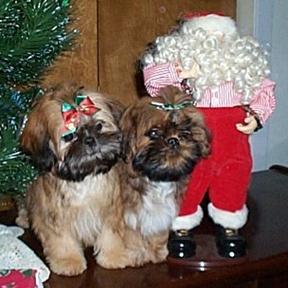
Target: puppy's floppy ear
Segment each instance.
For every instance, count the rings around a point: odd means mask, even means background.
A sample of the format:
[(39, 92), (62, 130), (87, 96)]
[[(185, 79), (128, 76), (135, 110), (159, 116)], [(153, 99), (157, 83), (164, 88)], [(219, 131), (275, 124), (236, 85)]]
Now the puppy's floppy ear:
[(56, 161), (56, 156), (52, 151), (49, 146), (49, 140), (48, 129), (46, 121), (45, 113), (46, 112), (42, 110), (45, 108), (42, 98), (39, 102), (34, 105), (31, 112), (28, 116), (28, 120), (23, 130), (22, 134), (20, 138), (20, 144), (22, 149), (26, 154), (30, 155), (34, 164), (39, 170), (46, 171), (50, 171), (52, 167)]
[(204, 115), (198, 109), (198, 108), (192, 106), (189, 110), (190, 110), (190, 118), (192, 122), (192, 127), (191, 131), (193, 136), (193, 139), (197, 144), (199, 155), (201, 158), (205, 158), (209, 156), (211, 152), (211, 144), (212, 138), (211, 133), (205, 122)]
[(45, 136), (42, 143), (39, 142), (39, 149), (35, 150), (32, 152), (23, 147), (23, 151), (30, 156), (34, 165), (38, 170), (42, 172), (46, 172), (50, 171), (57, 161), (57, 157), (56, 156), (50, 148), (49, 145), (49, 141), (48, 134), (46, 138)]
[(202, 124), (203, 125), (198, 125), (192, 128), (192, 130), (193, 140), (197, 142), (197, 145), (200, 156), (205, 158), (210, 154), (211, 150), (211, 134), (207, 127), (206, 127)]
[(136, 127), (137, 115), (135, 115), (135, 109), (132, 107), (128, 107), (124, 112), (121, 118), (120, 123), (120, 127), (123, 136), (121, 148), (122, 154), (122, 158), (125, 160), (130, 159), (132, 155), (133, 151), (133, 147), (135, 147), (136, 137)]
[(118, 124), (119, 123), (121, 118), (124, 111), (124, 106), (119, 101), (112, 99), (110, 99), (106, 98), (106, 102), (105, 102), (109, 109), (110, 109), (111, 113), (112, 114), (114, 118), (116, 123)]

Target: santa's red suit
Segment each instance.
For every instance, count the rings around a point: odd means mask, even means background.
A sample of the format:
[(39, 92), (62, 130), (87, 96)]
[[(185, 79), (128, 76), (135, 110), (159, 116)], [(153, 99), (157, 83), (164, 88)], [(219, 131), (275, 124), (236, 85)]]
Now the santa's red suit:
[[(203, 112), (206, 123), (212, 134), (212, 144), (211, 155), (206, 159), (201, 160), (196, 166), (192, 173), (190, 181), (177, 218), (173, 221), (172, 230), (191, 229), (198, 225), (201, 221), (203, 214), (200, 204), (206, 192), (209, 193), (210, 202), (208, 206), (208, 212), (213, 221), (225, 228), (239, 229), (246, 223), (248, 212), (246, 205), (247, 193), (250, 181), (252, 165), (252, 161), (249, 140), (249, 135), (242, 133), (236, 129), (236, 123), (243, 123), (247, 114), (241, 100), (243, 96), (234, 86), (234, 81), (222, 82), (222, 84), (212, 88), (206, 88), (196, 106)], [(154, 63), (145, 66), (143, 70), (146, 89), (151, 96), (156, 96), (159, 90), (164, 86), (173, 85), (183, 90), (183, 80), (180, 76), (175, 63), (167, 61), (167, 63)], [(249, 109), (255, 113), (260, 123), (264, 124), (275, 108), (275, 99), (274, 94), (275, 82), (263, 77), (261, 85), (253, 90), (253, 94), (249, 101)]]

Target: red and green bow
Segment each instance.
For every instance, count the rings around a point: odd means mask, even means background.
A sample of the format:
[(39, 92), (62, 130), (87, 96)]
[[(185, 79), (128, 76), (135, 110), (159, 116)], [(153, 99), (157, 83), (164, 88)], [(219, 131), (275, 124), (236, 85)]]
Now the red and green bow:
[(76, 130), (80, 121), (81, 116), (91, 116), (97, 112), (99, 110), (88, 96), (84, 95), (77, 95), (74, 100), (75, 104), (75, 105), (66, 102), (62, 103), (61, 109), (63, 118), (64, 120), (64, 128), (62, 131), (62, 138), (70, 134), (75, 133)]

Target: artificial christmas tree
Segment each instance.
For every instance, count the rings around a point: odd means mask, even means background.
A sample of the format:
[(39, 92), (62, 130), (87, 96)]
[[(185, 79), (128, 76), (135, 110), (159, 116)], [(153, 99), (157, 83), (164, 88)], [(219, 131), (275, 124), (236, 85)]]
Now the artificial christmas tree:
[(15, 197), (24, 193), (26, 186), (31, 180), (35, 176), (36, 172), (19, 149), (18, 144), (18, 140), (25, 117), (35, 97), (41, 97), (41, 93), (40, 80), (42, 75), (58, 56), (72, 46), (73, 39), (77, 32), (69, 26), (71, 21), (70, 10), (70, 2), (67, 0), (0, 0), (0, 32), (1, 36), (0, 41), (0, 196), (7, 195)]

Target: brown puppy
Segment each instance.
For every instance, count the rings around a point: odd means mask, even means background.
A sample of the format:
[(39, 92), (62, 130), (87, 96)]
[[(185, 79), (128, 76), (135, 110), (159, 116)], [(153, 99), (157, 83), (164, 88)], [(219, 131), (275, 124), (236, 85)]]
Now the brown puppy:
[[(119, 105), (98, 93), (79, 91), (74, 87), (68, 85), (49, 91), (37, 102), (29, 116), (21, 138), (21, 143), (23, 150), (29, 153), (37, 166), (41, 171), (40, 175), (31, 185), (27, 192), (27, 205), (28, 219), (34, 231), (41, 241), (47, 261), (54, 273), (65, 275), (76, 275), (82, 273), (86, 268), (86, 262), (83, 251), (84, 246), (93, 246), (96, 260), (102, 266), (108, 268), (123, 268), (127, 265), (127, 261), (122, 241), (123, 227), (123, 206), (120, 198), (119, 175), (114, 166), (119, 157), (122, 136), (118, 126), (122, 110)], [(22, 227), (25, 214), (25, 210), (20, 213), (18, 220)]]
[(208, 155), (210, 148), (210, 138), (201, 114), (197, 110), (191, 103), (191, 98), (175, 87), (170, 86), (161, 90), (158, 97), (153, 98), (147, 97), (132, 105), (125, 111), (120, 124), (124, 138), (123, 144), (126, 157), (126, 164), (120, 171), (125, 222), (128, 227), (125, 234), (125, 244), (133, 267), (152, 261), (154, 263), (164, 261), (168, 252), (166, 246), (173, 218), (177, 216), (179, 202), (186, 186), (187, 179), (198, 160)]

